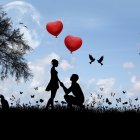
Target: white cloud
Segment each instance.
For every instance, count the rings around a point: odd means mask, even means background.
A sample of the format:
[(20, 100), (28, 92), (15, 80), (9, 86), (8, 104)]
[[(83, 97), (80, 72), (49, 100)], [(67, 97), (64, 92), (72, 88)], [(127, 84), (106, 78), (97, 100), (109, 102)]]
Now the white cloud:
[(62, 60), (60, 64), (60, 66), (63, 70), (67, 70), (73, 68), (73, 66), (66, 60)]
[[(85, 83), (85, 87), (84, 91), (86, 92), (87, 100), (88, 98), (90, 102), (92, 98), (90, 98), (90, 94), (94, 95), (92, 96), (95, 97), (99, 94), (103, 95), (105, 99), (105, 97), (110, 97), (110, 93), (114, 91), (114, 92), (118, 89), (114, 89), (115, 82), (116, 82), (115, 78), (106, 78), (98, 79), (92, 78)], [(103, 89), (101, 92), (100, 88), (104, 88)]]
[(110, 92), (111, 92), (113, 87), (115, 83), (115, 79), (113, 78), (108, 78), (104, 79), (101, 79), (97, 80), (96, 85), (98, 88), (99, 90), (100, 87), (104, 89), (103, 92), (104, 90), (104, 94), (110, 94)]
[(139, 96), (140, 90), (140, 78), (138, 76), (134, 75), (132, 75), (130, 80), (131, 84), (131, 85), (127, 92), (127, 96), (130, 97), (135, 97)]
[(123, 68), (127, 69), (131, 69), (135, 67), (134, 63), (132, 62), (127, 62), (123, 64)]
[(51, 64), (51, 60), (54, 59), (58, 60), (59, 61), (60, 60), (60, 56), (57, 54), (53, 52), (54, 53), (52, 53), (46, 57), (38, 61), (38, 63), (40, 63), (42, 65)]
[(140, 47), (140, 43), (137, 43), (136, 45), (139, 49)]
[(131, 81), (133, 85), (132, 88), (135, 92), (136, 91), (140, 92), (140, 78), (136, 77), (137, 76), (132, 76)]
[(95, 84), (96, 80), (97, 79), (93, 78), (89, 80), (88, 83), (89, 85), (94, 84)]

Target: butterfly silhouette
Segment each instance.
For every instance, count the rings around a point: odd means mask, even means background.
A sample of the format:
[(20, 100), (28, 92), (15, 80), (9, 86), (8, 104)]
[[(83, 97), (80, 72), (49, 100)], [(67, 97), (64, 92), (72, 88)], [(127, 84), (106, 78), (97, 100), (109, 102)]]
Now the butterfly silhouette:
[(107, 102), (110, 106), (112, 103), (108, 100), (110, 99), (106, 98), (106, 104)]
[(101, 91), (103, 91), (103, 88), (100, 88)]
[(94, 107), (94, 104), (91, 104), (91, 107)]
[(20, 99), (21, 98), (17, 99), (16, 104), (19, 105), (20, 103)]
[(65, 101), (61, 101), (62, 104), (66, 104), (66, 102)]
[(110, 105), (113, 103), (109, 102), (107, 103)]
[(129, 103), (127, 102), (125, 102), (121, 104), (123, 104), (124, 105)]
[(111, 92), (111, 96), (114, 97), (115, 95), (115, 93)]
[(45, 101), (42, 99), (40, 99), (40, 102), (43, 103)]
[(92, 97), (92, 93), (90, 93), (90, 97)]
[(122, 91), (124, 95), (126, 92), (126, 91)]
[(34, 98), (35, 95), (31, 95), (31, 98)]
[(28, 29), (28, 28), (25, 24), (24, 27)]
[(107, 99), (106, 97), (106, 103), (110, 102), (109, 101), (108, 97)]
[(95, 61), (95, 57), (94, 59), (93, 56), (89, 54), (89, 56), (90, 62), (88, 63), (93, 64), (91, 63)]
[(120, 101), (121, 103), (121, 98), (119, 98), (115, 100), (119, 103)]
[(101, 99), (102, 97), (103, 96), (98, 94), (98, 99)]
[(58, 101), (55, 101), (55, 103), (58, 103)]
[(94, 101), (90, 102), (94, 105), (97, 103)]
[(132, 101), (133, 100), (129, 99), (129, 102), (132, 103)]
[(15, 99), (15, 97), (16, 96), (12, 95), (13, 99)]
[(12, 95), (13, 96), (9, 99), (12, 101), (16, 100), (14, 99), (16, 98)]
[(97, 60), (99, 64), (101, 64), (102, 67), (103, 63), (102, 64), (104, 57), (105, 56), (101, 56), (99, 60)]
[(14, 101), (14, 99), (12, 98), (9, 99), (12, 101)]
[(38, 87), (33, 88), (36, 90), (38, 90)]

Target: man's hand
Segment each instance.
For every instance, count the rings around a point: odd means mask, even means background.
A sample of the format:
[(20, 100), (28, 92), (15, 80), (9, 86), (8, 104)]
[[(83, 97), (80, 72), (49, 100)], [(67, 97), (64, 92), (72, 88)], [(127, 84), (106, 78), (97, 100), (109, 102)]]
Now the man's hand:
[(64, 85), (61, 81), (60, 83), (60, 86), (63, 87), (64, 87)]

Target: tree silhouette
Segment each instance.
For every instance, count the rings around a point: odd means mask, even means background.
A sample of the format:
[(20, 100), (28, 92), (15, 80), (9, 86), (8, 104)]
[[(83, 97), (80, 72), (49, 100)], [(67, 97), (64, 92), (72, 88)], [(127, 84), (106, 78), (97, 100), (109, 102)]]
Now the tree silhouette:
[(0, 76), (1, 80), (5, 79), (6, 78), (10, 75), (10, 76), (15, 77), (15, 80), (18, 81), (22, 78), (26, 81), (33, 76), (30, 69), (29, 68), (25, 58), (24, 57), (25, 54), (28, 54), (26, 53), (32, 50), (32, 49), (27, 43), (24, 39), (24, 34), (22, 34), (21, 35), (19, 27), (18, 29), (13, 29), (12, 25), (11, 18), (7, 17), (7, 13), (4, 12), (2, 8), (0, 8)]

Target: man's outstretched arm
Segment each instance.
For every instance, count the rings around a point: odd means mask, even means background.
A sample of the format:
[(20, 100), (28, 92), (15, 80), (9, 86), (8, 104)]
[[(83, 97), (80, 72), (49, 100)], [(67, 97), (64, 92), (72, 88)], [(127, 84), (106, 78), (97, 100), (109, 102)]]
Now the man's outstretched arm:
[(65, 94), (69, 94), (72, 90), (71, 91), (71, 87), (67, 89), (61, 81), (60, 84), (60, 85), (63, 89), (65, 93)]

